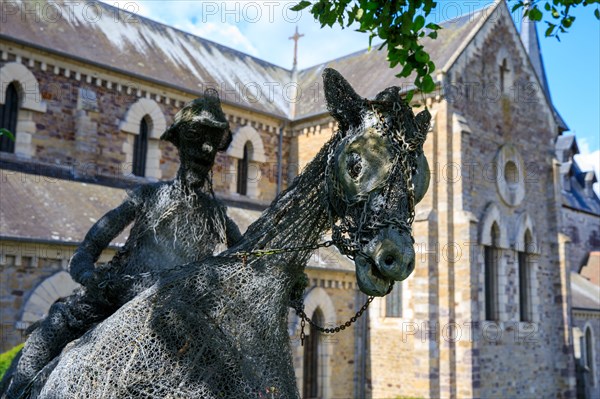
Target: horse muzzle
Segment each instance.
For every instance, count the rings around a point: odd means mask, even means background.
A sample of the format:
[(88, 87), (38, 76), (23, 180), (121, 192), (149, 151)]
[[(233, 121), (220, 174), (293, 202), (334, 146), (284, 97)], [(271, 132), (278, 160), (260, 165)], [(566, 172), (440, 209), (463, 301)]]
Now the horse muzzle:
[(415, 263), (415, 255), (412, 238), (409, 233), (400, 233), (395, 227), (387, 227), (379, 232), (377, 236), (369, 242), (355, 258), (355, 264), (357, 279), (360, 289), (366, 294), (376, 296), (383, 296), (387, 293), (392, 281), (401, 281), (407, 278), (411, 274), (414, 269)]

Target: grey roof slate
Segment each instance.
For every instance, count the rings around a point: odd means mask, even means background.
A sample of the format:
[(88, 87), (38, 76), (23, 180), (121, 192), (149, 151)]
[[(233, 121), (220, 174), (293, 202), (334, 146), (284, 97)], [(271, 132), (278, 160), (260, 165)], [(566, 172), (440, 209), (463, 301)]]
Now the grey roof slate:
[(561, 135), (557, 137), (555, 145), (556, 148), (561, 150), (565, 150), (572, 149), (574, 154), (578, 153), (579, 151), (576, 141), (576, 139), (575, 135), (571, 134), (564, 134), (566, 135)]
[[(90, 227), (105, 213), (119, 205), (126, 197), (126, 191), (121, 189), (53, 178), (32, 174), (1, 169), (0, 190), (0, 237), (39, 241), (50, 241), (76, 244), (81, 242)], [(126, 232), (116, 238), (111, 245), (123, 245), (127, 236)]]
[(569, 190), (561, 189), (563, 205), (573, 208), (600, 215), (600, 199), (594, 191), (589, 196), (586, 192), (585, 188), (586, 184), (586, 180), (590, 180), (591, 184), (595, 183), (597, 179), (593, 171), (582, 171), (577, 162), (573, 159), (572, 161), (564, 162), (560, 164), (560, 174), (568, 174), (570, 182), (570, 186)]

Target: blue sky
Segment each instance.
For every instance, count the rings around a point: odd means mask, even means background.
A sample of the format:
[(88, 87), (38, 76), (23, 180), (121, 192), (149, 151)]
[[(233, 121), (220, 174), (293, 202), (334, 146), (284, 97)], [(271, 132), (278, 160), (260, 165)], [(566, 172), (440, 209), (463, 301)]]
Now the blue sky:
[[(296, 13), (289, 10), (297, 1), (200, 1), (176, 0), (168, 2), (158, 1), (111, 1), (106, 2), (250, 54), (283, 67), (291, 68), (293, 56), (293, 42), (287, 39), (297, 26), (304, 35), (299, 44), (299, 68), (304, 68), (361, 50), (368, 46), (368, 35), (356, 32), (351, 29), (321, 27), (308, 12)], [(584, 155), (581, 162), (586, 165), (594, 163), (598, 174), (600, 136), (600, 24), (593, 15), (593, 7), (581, 8), (575, 12), (576, 20), (570, 32), (561, 36), (561, 43), (553, 38), (544, 38), (545, 22), (538, 27), (544, 60), (552, 98), (557, 109), (577, 137), (580, 149)], [(489, 4), (491, 0), (440, 0), (434, 18), (441, 21), (469, 12)]]

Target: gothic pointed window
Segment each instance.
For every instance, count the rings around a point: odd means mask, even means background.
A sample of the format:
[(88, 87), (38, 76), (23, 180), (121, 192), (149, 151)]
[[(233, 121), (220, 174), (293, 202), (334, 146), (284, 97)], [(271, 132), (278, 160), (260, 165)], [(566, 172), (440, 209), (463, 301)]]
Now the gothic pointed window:
[(400, 282), (396, 282), (392, 290), (385, 298), (385, 316), (398, 318), (402, 317), (402, 287)]
[[(18, 92), (14, 83), (10, 83), (6, 89), (5, 103), (0, 105), (0, 128), (6, 129), (16, 136), (16, 131), (19, 103)], [(6, 152), (13, 153), (15, 149), (15, 142), (5, 135), (1, 135), (0, 138), (0, 152)]]
[(498, 289), (498, 263), (499, 253), (498, 249), (499, 241), (499, 227), (495, 222), (491, 229), (491, 245), (486, 245), (484, 251), (484, 258), (485, 268), (484, 272), (485, 284), (485, 320), (499, 320)]
[(518, 252), (519, 282), (519, 299), (520, 321), (532, 321), (532, 316), (531, 301), (532, 303), (531, 290), (532, 283), (531, 280), (532, 273), (531, 271), (530, 258), (528, 253), (531, 249), (532, 243), (532, 239), (530, 231), (528, 229), (525, 234), (525, 248)]
[(133, 158), (133, 162), (132, 173), (137, 176), (144, 177), (146, 168), (146, 160), (148, 148), (148, 123), (145, 116), (140, 123), (139, 134), (135, 138), (134, 143)]
[[(321, 340), (320, 332), (311, 324), (309, 334), (306, 336), (304, 346), (303, 379), (303, 399), (310, 399), (322, 397), (322, 385), (320, 376), (322, 371), (320, 359), (323, 355), (323, 348), (320, 342)], [(324, 319), (322, 312), (318, 307), (313, 314), (312, 319), (317, 325), (323, 325)]]
[(248, 174), (250, 158), (250, 154), (252, 150), (252, 145), (249, 141), (245, 143), (243, 150), (243, 157), (240, 159), (238, 159), (237, 176), (237, 193), (241, 195), (246, 196), (248, 192)]
[(592, 376), (591, 381), (592, 385), (595, 385), (596, 376), (595, 373), (595, 366), (594, 362), (595, 358), (593, 338), (591, 327), (587, 326), (585, 330), (584, 341), (585, 346), (584, 349), (585, 358), (584, 359), (584, 363), (590, 374), (588, 375)]

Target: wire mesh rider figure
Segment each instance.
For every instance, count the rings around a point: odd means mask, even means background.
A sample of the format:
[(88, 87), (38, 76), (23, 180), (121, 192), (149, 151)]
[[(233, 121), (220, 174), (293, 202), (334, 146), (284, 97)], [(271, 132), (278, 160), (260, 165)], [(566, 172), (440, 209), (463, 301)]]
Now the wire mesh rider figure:
[[(213, 254), (214, 249), (223, 244), (231, 246), (241, 239), (241, 235), (235, 223), (227, 217), (225, 206), (213, 196), (210, 174), (217, 152), (226, 150), (232, 139), (230, 130), (216, 91), (207, 89), (204, 97), (192, 101), (176, 114), (174, 122), (160, 138), (171, 142), (178, 148), (181, 164), (174, 181), (146, 184), (132, 191), (120, 206), (110, 211), (94, 224), (70, 261), (69, 270), (73, 279), (83, 286), (72, 295), (59, 300), (51, 308), (47, 317), (37, 325), (26, 342), (7, 390), (6, 398), (18, 398), (24, 393), (39, 371), (61, 352), (65, 345), (82, 335), (94, 325), (110, 316), (121, 306), (158, 280), (160, 274), (177, 265), (183, 265)], [(107, 265), (95, 265), (103, 249), (132, 222), (133, 226), (125, 244)]]

